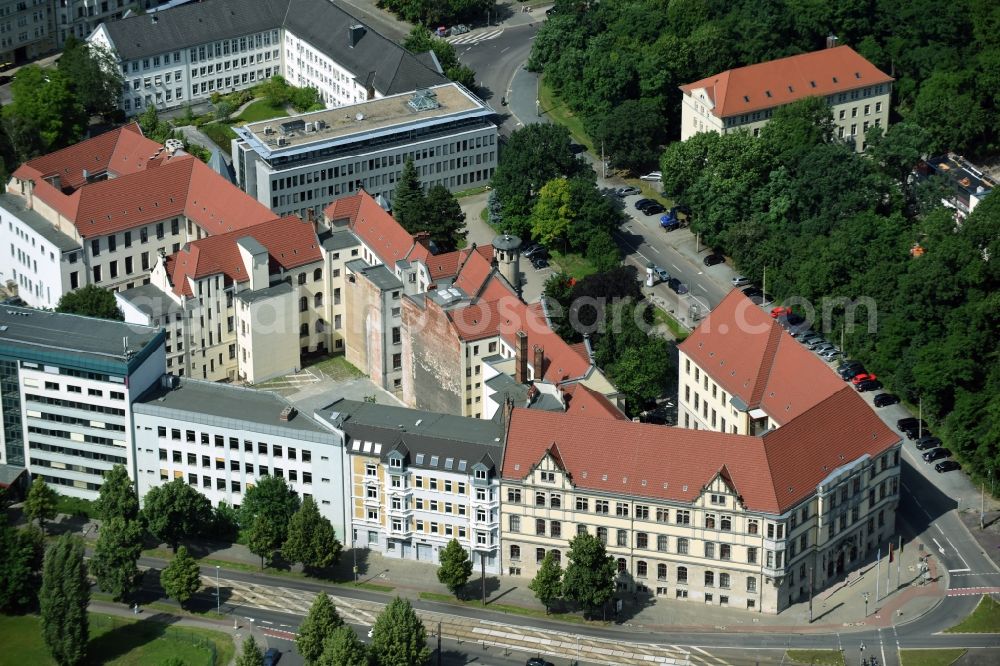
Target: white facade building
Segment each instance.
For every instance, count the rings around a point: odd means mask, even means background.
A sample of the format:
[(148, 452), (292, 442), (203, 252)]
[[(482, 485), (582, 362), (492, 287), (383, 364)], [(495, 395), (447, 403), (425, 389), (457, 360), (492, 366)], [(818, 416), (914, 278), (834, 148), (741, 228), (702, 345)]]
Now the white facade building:
[(345, 463), (341, 438), (306, 415), (298, 413), (284, 400), (272, 393), (164, 375), (162, 379), (134, 404), (137, 483), (140, 498), (153, 487), (181, 478), (204, 494), (215, 506), (224, 501), (238, 508), (247, 489), (264, 475), (281, 476), (301, 498), (312, 496), (322, 514), (331, 521), (340, 540), (345, 533)]
[(0, 405), (3, 422), (0, 462), (24, 466), (65, 495), (95, 499), (104, 473), (120, 463), (135, 477), (132, 434), (132, 402), (162, 375), (165, 362), (163, 332), (157, 329), (113, 321), (6, 306), (0, 313)]
[(427, 89), (354, 104), (348, 107), (303, 114), (287, 119), (258, 122), (235, 128), (238, 138), (231, 143), (237, 182), (246, 192), (279, 214), (296, 213), (305, 218), (310, 210), (317, 216), (335, 199), (363, 189), (376, 198), (390, 201), (407, 158), (412, 159), (423, 186), (443, 185), (453, 192), (488, 184), (498, 162), (498, 128), (492, 120), (496, 112), (459, 84), (449, 83)]
[(61, 231), (34, 210), (25, 207), (22, 199), (4, 192), (0, 197), (0, 238), (8, 241), (7, 247), (2, 250), (5, 255), (9, 250), (9, 260), (0, 261), (0, 282), (7, 286), (16, 288), (18, 296), (32, 307), (54, 309), (63, 293), (80, 286), (80, 274), (70, 269), (80, 258), (82, 248), (79, 243)]

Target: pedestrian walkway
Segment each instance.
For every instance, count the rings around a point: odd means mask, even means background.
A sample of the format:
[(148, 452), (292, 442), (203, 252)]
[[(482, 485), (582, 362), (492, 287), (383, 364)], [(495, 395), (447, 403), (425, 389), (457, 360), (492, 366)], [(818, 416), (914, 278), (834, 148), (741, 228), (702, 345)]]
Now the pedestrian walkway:
[(456, 46), (463, 45), (472, 45), (498, 38), (504, 32), (503, 28), (480, 31), (475, 31), (452, 37), (447, 38), (448, 42)]

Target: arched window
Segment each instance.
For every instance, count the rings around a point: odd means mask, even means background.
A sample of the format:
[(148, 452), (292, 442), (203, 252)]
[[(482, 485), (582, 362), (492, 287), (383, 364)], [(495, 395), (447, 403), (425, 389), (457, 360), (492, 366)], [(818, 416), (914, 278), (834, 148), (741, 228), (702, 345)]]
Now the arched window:
[(307, 337), (309, 334), (309, 323), (302, 323), (300, 326), (300, 337)]
[(308, 307), (308, 301), (307, 297), (303, 296), (299, 300), (299, 312), (303, 312), (307, 311)]
[(607, 545), (608, 532), (606, 527), (597, 527), (597, 536), (600, 541), (603, 545)]
[(320, 281), (322, 278), (322, 269), (317, 267), (314, 271), (313, 276), (313, 281)]
[(636, 575), (639, 577), (647, 577), (647, 562), (643, 561), (638, 561), (636, 564)]
[(657, 565), (657, 579), (661, 581), (667, 581), (667, 565), (662, 563)]
[(627, 561), (623, 558), (617, 558), (617, 571), (620, 573), (625, 573), (627, 570)]
[(314, 297), (314, 307), (321, 307), (323, 304), (323, 296), (322, 292), (317, 292)]

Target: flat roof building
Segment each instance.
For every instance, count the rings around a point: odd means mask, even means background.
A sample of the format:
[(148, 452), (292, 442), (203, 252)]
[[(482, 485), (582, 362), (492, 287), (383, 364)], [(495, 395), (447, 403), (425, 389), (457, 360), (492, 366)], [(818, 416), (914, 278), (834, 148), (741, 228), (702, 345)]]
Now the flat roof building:
[(34, 475), (42, 477), (62, 494), (95, 499), (104, 473), (116, 464), (123, 464), (133, 477), (135, 471), (132, 440), (132, 401), (159, 379), (165, 365), (164, 334), (161, 329), (81, 316), (5, 306), (0, 311), (0, 413), (3, 427), (0, 431), (0, 462), (24, 466)]
[(231, 144), (237, 182), (249, 194), (279, 214), (297, 213), (306, 218), (310, 209), (318, 217), (324, 208), (337, 198), (363, 189), (375, 197), (390, 203), (406, 157), (412, 159), (424, 188), (440, 183), (455, 192), (484, 184), (491, 178), (498, 160), (497, 129), (494, 110), (458, 83), (448, 83), (401, 94), (285, 118), (262, 121), (234, 128), (238, 136)]

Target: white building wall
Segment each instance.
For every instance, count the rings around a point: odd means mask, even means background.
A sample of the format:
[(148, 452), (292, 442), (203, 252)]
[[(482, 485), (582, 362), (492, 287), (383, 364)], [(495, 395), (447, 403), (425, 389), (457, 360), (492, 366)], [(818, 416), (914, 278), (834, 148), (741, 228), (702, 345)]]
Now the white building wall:
[(383, 97), (373, 89), (371, 98), (365, 87), (356, 81), (354, 75), (330, 58), (290, 31), (286, 29), (283, 31), (283, 48), (286, 77), (290, 84), (300, 87), (312, 87), (317, 89), (327, 107), (331, 108)]
[[(63, 294), (70, 289), (69, 282), (70, 265), (62, 250), (31, 227), (6, 210), (0, 209), (0, 265), (0, 283), (6, 285), (10, 280), (17, 285), (19, 296), (31, 307), (54, 308)], [(74, 255), (79, 256), (79, 252), (73, 251)]]

